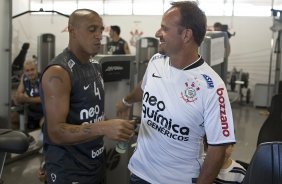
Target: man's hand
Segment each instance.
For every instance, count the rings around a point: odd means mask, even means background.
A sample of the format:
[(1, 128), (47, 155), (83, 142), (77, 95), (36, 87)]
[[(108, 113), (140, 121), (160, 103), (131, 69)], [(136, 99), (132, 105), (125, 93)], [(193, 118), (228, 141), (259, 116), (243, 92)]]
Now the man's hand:
[(19, 104), (23, 104), (28, 102), (28, 99), (29, 97), (23, 93), (20, 93), (16, 95), (15, 100), (16, 98), (16, 103)]
[(122, 101), (122, 100), (118, 102), (117, 101), (116, 108), (116, 113), (118, 114), (116, 114), (118, 118), (127, 119), (129, 118), (130, 108), (130, 107), (125, 105)]
[(17, 94), (16, 98), (14, 99), (16, 99), (16, 103), (17, 105), (20, 104), (30, 104), (39, 103), (41, 102), (40, 97), (30, 97), (23, 93), (19, 93), (21, 94)]
[(110, 119), (112, 120), (105, 121), (100, 123), (102, 134), (110, 139), (120, 141), (128, 141), (134, 134), (134, 126), (135, 128), (134, 122), (130, 121), (131, 120), (115, 119)]

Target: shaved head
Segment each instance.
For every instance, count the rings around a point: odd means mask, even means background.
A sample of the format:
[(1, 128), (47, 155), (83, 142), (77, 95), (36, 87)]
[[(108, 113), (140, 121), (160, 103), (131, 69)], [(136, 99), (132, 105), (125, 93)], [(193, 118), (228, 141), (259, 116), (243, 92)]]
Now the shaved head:
[(102, 19), (98, 13), (92, 10), (88, 9), (77, 9), (70, 15), (68, 24), (69, 38), (69, 44), (68, 48), (81, 60), (79, 61), (88, 62), (90, 56), (96, 55), (100, 50), (101, 45), (102, 33), (104, 29), (103, 23)]
[(80, 23), (82, 23), (84, 21), (88, 20), (94, 16), (97, 17), (99, 17), (99, 14), (96, 12), (92, 10), (88, 9), (78, 9), (76, 10), (70, 15), (68, 25), (69, 26), (79, 27)]

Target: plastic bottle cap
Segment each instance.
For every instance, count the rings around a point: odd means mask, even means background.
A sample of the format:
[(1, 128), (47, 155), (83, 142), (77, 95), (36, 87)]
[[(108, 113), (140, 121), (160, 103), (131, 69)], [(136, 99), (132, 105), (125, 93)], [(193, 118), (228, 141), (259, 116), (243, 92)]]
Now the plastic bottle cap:
[(128, 142), (118, 142), (116, 145), (116, 150), (117, 152), (122, 154), (125, 153), (128, 147)]
[(117, 146), (116, 146), (115, 150), (119, 153), (122, 154), (126, 153), (126, 149), (122, 149)]

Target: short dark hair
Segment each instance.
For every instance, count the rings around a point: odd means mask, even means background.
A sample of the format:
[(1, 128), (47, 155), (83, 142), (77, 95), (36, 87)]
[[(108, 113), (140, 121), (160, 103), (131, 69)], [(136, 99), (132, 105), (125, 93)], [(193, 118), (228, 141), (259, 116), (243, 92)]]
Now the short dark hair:
[(222, 26), (223, 25), (219, 22), (215, 22), (213, 26), (216, 27), (221, 28)]
[(116, 25), (112, 25), (111, 27), (110, 25), (111, 30), (115, 32), (119, 35), (120, 35), (120, 27)]
[(197, 3), (196, 2), (188, 1), (180, 1), (176, 2), (172, 2), (171, 4), (173, 6), (169, 9), (174, 8), (178, 8), (181, 14), (180, 25), (188, 29), (191, 29), (193, 32), (193, 36), (196, 43), (200, 46), (205, 36), (206, 32), (207, 23), (207, 19), (205, 13), (199, 8)]

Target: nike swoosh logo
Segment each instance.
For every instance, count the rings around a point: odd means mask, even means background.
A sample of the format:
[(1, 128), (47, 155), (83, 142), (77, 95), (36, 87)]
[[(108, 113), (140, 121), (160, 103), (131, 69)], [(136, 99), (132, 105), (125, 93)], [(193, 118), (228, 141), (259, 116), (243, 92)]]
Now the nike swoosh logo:
[(88, 86), (83, 86), (83, 89), (86, 90), (89, 88), (90, 84), (86, 85)]
[(153, 72), (152, 77), (159, 78), (163, 78), (161, 76), (155, 75), (155, 72), (154, 74)]

